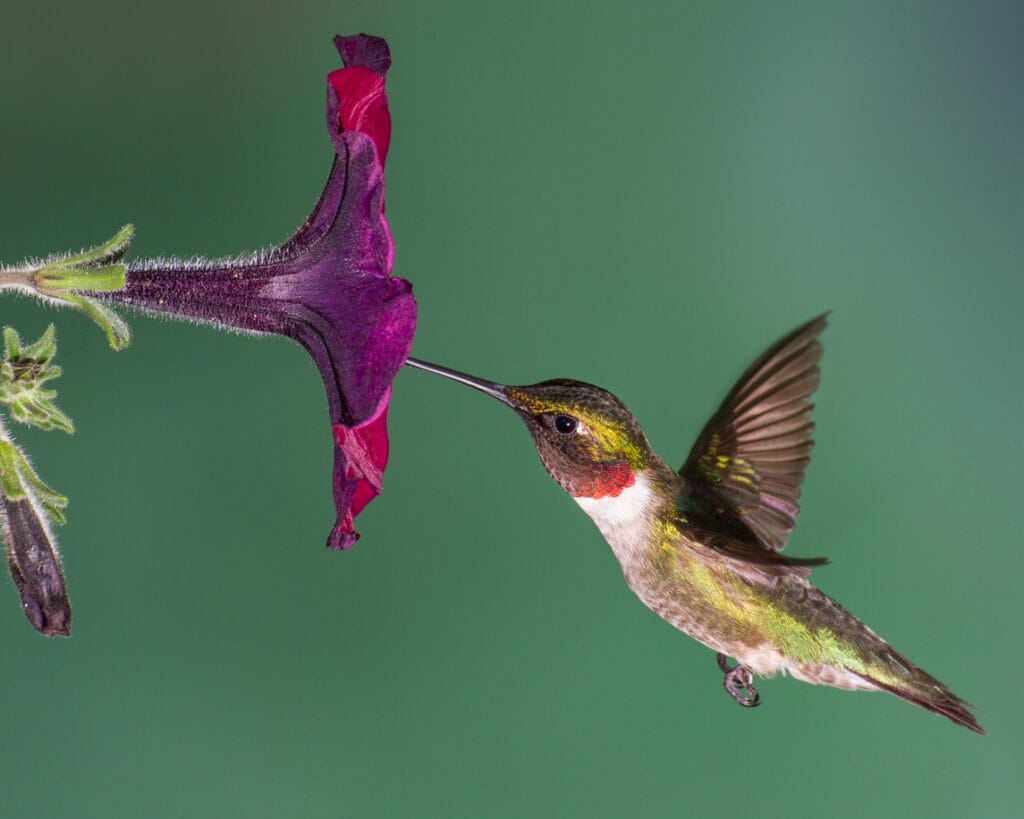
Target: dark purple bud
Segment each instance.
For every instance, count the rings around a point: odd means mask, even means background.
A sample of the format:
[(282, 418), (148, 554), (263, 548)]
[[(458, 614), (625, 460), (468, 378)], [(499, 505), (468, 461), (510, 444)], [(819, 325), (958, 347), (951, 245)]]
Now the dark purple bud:
[(26, 497), (11, 501), (0, 491), (0, 508), (2, 514), (7, 557), (11, 575), (19, 592), (25, 614), (36, 630), (45, 635), (70, 636), (71, 609), (67, 594), (61, 562), (53, 539), (39, 512)]

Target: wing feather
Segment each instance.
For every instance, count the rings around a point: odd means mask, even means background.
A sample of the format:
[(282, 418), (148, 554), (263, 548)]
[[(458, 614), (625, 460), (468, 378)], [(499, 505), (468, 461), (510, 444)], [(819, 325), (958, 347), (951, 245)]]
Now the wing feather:
[(745, 531), (756, 540), (760, 548), (776, 552), (784, 548), (799, 511), (800, 488), (813, 446), (812, 396), (820, 381), (819, 363), (823, 352), (818, 337), (827, 324), (827, 313), (803, 325), (776, 342), (745, 371), (702, 431), (680, 472), (688, 490), (682, 506), (708, 508), (732, 531)]

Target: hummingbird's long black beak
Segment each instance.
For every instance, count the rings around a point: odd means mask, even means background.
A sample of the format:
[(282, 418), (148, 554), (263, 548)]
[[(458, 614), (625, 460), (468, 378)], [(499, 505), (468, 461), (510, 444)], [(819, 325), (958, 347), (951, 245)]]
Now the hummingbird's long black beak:
[(449, 379), (466, 385), (495, 398), (508, 406), (513, 407), (512, 402), (506, 393), (504, 386), (493, 382), (473, 377), (458, 371), (412, 358), (408, 358), (405, 363), (409, 366), (442, 376)]

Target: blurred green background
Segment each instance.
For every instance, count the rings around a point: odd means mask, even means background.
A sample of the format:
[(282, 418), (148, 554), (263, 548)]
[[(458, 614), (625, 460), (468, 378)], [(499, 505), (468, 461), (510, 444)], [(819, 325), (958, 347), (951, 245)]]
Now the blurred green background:
[(11, 582), (0, 593), (3, 681), (0, 711), (0, 814), (6, 817), (319, 816), (1017, 816), (1024, 795), (1019, 496), (1022, 481), (1024, 174), (1024, 16), (1018, 4), (723, 4), (324, 2), (101, 2), (52, 10), (14, 0), (0, 25), (0, 258), (8, 261), (96, 243), (130, 220), (139, 228), (132, 255), (228, 255), (277, 243), (302, 221), (319, 193), (332, 157), (323, 124), (324, 74), (338, 66), (331, 35), (367, 31), (388, 37), (395, 61), (388, 83), (395, 127), (388, 167), (388, 215), (397, 246), (396, 272), (413, 280), (421, 311), (416, 356), (516, 384), (565, 375), (605, 385), (627, 400), (662, 456), (678, 463), (733, 379), (767, 343), (823, 309), (834, 309), (817, 408), (818, 440), (791, 552), (832, 557), (817, 583), (977, 707), (990, 736), (979, 737), (886, 695), (847, 693), (782, 679), (760, 682), (763, 707), (745, 712), (725, 694), (712, 652), (667, 627), (634, 599), (597, 530), (544, 474), (520, 421), (488, 398), (416, 371), (400, 373), (391, 406), (392, 456), (384, 494), (358, 519), (363, 540), (345, 555), (322, 547), (331, 524), (331, 442), (322, 383), (300, 347), (136, 316), (132, 348), (115, 355), (85, 317), (5, 298), (1, 320), (29, 335), (58, 320), (61, 404), (78, 422), (75, 437), (18, 430), (43, 477), (70, 497), (69, 524), (59, 530), (76, 618), (71, 640), (43, 640), (24, 620)]

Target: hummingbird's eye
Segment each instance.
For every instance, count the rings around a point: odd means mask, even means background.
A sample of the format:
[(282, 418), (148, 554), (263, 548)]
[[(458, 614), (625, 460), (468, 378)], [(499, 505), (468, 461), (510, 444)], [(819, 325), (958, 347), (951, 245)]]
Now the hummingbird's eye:
[(577, 420), (571, 416), (565, 415), (557, 415), (554, 420), (554, 429), (561, 434), (566, 435), (572, 434), (577, 429)]

